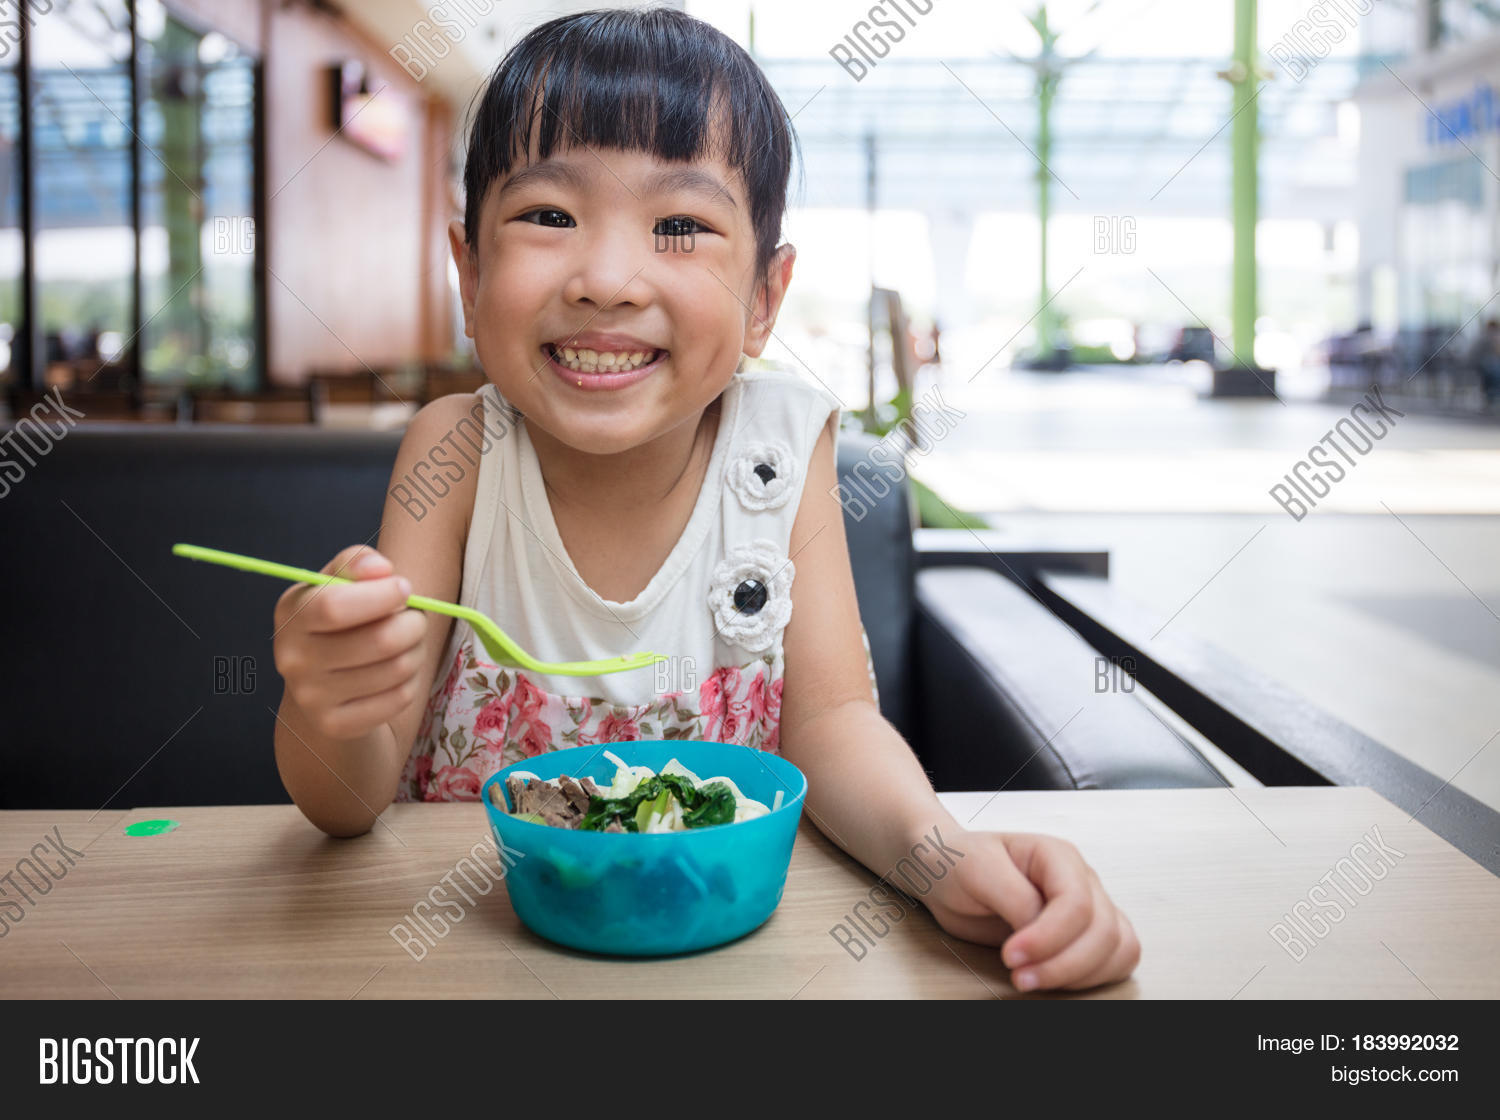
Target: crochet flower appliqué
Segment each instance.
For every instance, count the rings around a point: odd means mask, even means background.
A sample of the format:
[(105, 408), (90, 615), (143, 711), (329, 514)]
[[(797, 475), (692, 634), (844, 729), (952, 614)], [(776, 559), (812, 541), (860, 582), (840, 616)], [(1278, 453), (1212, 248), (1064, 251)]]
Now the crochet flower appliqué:
[(786, 504), (791, 495), (797, 472), (797, 464), (786, 444), (774, 442), (749, 443), (729, 464), (726, 474), (726, 481), (744, 507), (753, 512), (779, 508)]
[(774, 543), (765, 539), (757, 539), (750, 543), (732, 548), (714, 570), (708, 600), (719, 634), (727, 641), (758, 654), (769, 650), (789, 620), (792, 606), (791, 591), (795, 570), (790, 559), (782, 556)]

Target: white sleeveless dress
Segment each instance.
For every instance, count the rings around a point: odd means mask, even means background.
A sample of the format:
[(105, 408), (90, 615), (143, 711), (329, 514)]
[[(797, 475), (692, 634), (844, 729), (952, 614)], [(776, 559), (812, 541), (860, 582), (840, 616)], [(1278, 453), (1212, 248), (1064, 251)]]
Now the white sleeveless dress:
[[(401, 777), (396, 800), (475, 800), (484, 781), (501, 767), (548, 750), (639, 739), (693, 739), (737, 743), (773, 752), (778, 749), (784, 662), (781, 637), (790, 618), (795, 565), (787, 551), (812, 451), (827, 419), (841, 407), (833, 394), (786, 371), (737, 372), (722, 396), (720, 422), (705, 479), (686, 528), (661, 567), (638, 596), (625, 604), (602, 599), (579, 576), (561, 540), (524, 419), (492, 383), (481, 390), (490, 445), (482, 452), (470, 532), (466, 543), (460, 601), (493, 617), (525, 649), (544, 660), (596, 659), (649, 649), (672, 659), (651, 668), (590, 678), (548, 676), (492, 664), (467, 623), (455, 622), (413, 749)], [(872, 692), (876, 683), (865, 640)]]

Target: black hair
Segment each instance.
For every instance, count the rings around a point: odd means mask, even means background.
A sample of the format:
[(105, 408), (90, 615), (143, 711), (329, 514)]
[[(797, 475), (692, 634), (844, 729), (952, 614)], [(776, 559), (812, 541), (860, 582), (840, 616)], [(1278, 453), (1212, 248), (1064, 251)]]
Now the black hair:
[(737, 43), (709, 24), (676, 9), (660, 8), (587, 10), (548, 21), (529, 32), (502, 58), (483, 90), (470, 128), (464, 173), (466, 241), (477, 248), (480, 209), (492, 184), (528, 159), (535, 125), (538, 160), (571, 146), (609, 147), (643, 152), (663, 161), (687, 161), (715, 154), (743, 179), (756, 241), (757, 283), (763, 278), (779, 240), (796, 138), (784, 106), (760, 68)]

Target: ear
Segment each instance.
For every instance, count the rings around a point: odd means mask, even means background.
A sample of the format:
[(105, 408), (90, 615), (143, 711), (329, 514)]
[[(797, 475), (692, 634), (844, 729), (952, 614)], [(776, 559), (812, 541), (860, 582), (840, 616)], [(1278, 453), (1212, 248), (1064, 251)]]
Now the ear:
[(750, 357), (759, 357), (763, 352), (769, 339), (792, 276), (796, 250), (789, 242), (779, 247), (769, 264), (754, 303), (755, 311), (748, 319), (743, 352)]
[(448, 230), (451, 251), (458, 271), (466, 337), (474, 338), (474, 308), (477, 290), (477, 265), (476, 254), (471, 252), (466, 240), (463, 222), (455, 219), (449, 223)]

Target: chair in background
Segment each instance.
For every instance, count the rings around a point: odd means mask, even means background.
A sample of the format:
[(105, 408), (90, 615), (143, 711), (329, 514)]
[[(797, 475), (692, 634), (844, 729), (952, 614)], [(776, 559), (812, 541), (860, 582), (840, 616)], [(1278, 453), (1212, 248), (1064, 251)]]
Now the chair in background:
[(66, 392), (129, 392), (135, 384), (134, 370), (128, 362), (106, 361), (95, 357), (49, 362), (44, 372), (44, 384), (48, 389), (59, 388)]
[(477, 367), (461, 368), (457, 369), (437, 366), (426, 369), (422, 398), (424, 404), (440, 397), (452, 394), (473, 392), (483, 387), (489, 381), (483, 371)]
[(891, 365), (899, 388), (909, 394), (913, 392), (914, 380), (917, 361), (911, 343), (910, 321), (904, 310), (902, 299), (897, 290), (876, 288), (876, 294), (884, 299), (885, 313), (885, 325), (890, 335), (891, 349)]
[(257, 394), (215, 392), (193, 394), (191, 401), (191, 420), (197, 423), (257, 424), (310, 424), (314, 422), (313, 401), (310, 391), (305, 387), (300, 389), (279, 389)]
[(315, 409), (331, 404), (371, 404), (380, 399), (377, 376), (373, 370), (360, 370), (347, 373), (314, 373), (310, 376), (308, 384)]
[(309, 381), (315, 423), (324, 428), (380, 430), (403, 428), (417, 411), (416, 394), (403, 394), (398, 387), (403, 380), (396, 370), (379, 371), (367, 369), (343, 374), (314, 374)]
[(56, 402), (60, 399), (67, 409), (78, 412), (81, 416), (67, 414), (66, 423), (96, 422), (117, 423), (135, 421), (139, 416), (139, 403), (134, 393), (123, 391), (80, 392), (75, 390), (53, 389), (46, 393), (13, 390), (8, 397), (9, 419), (14, 422), (24, 419), (36, 408), (39, 415), (56, 414)]

